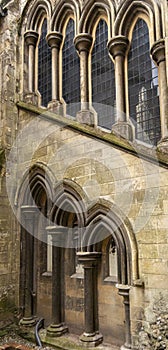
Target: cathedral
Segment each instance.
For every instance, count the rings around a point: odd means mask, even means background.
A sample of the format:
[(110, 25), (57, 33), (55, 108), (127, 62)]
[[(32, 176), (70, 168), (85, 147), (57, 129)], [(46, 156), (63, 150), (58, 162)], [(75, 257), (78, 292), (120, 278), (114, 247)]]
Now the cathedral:
[(0, 321), (6, 323), (10, 313), (17, 313), (19, 327), (31, 331), (39, 319), (44, 319), (44, 342), (57, 345), (57, 341), (73, 339), (74, 349), (95, 348), (102, 349), (163, 350), (168, 348), (168, 127), (168, 1), (161, 0), (1, 0), (0, 9), (0, 230)]

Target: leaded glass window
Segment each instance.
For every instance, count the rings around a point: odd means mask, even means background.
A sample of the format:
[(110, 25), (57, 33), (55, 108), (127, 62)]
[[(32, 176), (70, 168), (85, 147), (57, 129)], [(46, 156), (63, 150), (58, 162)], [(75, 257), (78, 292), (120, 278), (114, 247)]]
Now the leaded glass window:
[(41, 95), (41, 105), (47, 107), (49, 101), (51, 101), (52, 97), (52, 93), (51, 72), (51, 50), (47, 43), (46, 39), (47, 31), (47, 19), (44, 19), (41, 31), (40, 42), (39, 40), (38, 51), (38, 89)]
[(108, 129), (111, 129), (112, 125), (114, 121), (115, 114), (113, 109), (115, 106), (115, 78), (114, 65), (109, 55), (107, 46), (108, 38), (108, 28), (106, 23), (104, 20), (100, 20), (97, 26), (95, 40), (93, 49), (92, 54), (92, 63), (91, 67), (92, 71), (92, 98), (93, 106), (98, 114), (98, 125), (99, 125)]
[(79, 104), (80, 100), (80, 61), (73, 42), (75, 36), (74, 23), (74, 22), (71, 18), (68, 23), (66, 28), (65, 39), (62, 51), (62, 61), (63, 59), (62, 66), (62, 79), (63, 93), (63, 97), (66, 103), (67, 108), (66, 110), (67, 114), (68, 114), (75, 117), (77, 112), (80, 110)]
[(159, 96), (158, 79), (158, 70), (157, 68), (151, 59), (150, 55), (149, 34), (148, 28), (146, 23), (143, 19), (138, 19), (134, 28), (133, 33), (132, 39), (131, 46), (128, 58), (128, 72), (130, 116), (135, 124), (136, 138), (142, 141), (156, 145), (159, 140), (161, 136), (160, 123)]

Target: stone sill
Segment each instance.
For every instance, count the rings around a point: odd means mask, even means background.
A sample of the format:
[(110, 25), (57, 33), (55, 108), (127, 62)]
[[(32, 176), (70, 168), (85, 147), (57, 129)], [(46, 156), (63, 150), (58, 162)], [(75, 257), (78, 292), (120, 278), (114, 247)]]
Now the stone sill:
[(93, 137), (99, 140), (110, 144), (114, 147), (119, 148), (135, 156), (140, 157), (149, 161), (167, 168), (168, 164), (168, 154), (165, 153), (153, 146), (147, 145), (144, 144), (135, 140), (132, 142), (125, 139), (119, 136), (112, 132), (110, 133), (100, 129), (99, 127), (94, 127), (82, 124), (73, 119), (68, 118), (58, 115), (53, 112), (47, 110), (47, 109), (35, 106), (34, 105), (22, 102), (18, 102), (17, 105), (18, 109), (20, 109), (36, 114), (40, 118), (44, 118), (64, 126), (71, 129), (75, 130), (88, 136)]
[(43, 273), (42, 276), (43, 277), (52, 277), (52, 272), (47, 271)]
[(104, 283), (116, 285), (117, 281), (118, 280), (114, 278), (116, 277), (109, 276), (105, 278), (104, 279), (103, 281)]
[(80, 273), (76, 273), (72, 275), (71, 274), (71, 278), (82, 279), (84, 279), (84, 274)]

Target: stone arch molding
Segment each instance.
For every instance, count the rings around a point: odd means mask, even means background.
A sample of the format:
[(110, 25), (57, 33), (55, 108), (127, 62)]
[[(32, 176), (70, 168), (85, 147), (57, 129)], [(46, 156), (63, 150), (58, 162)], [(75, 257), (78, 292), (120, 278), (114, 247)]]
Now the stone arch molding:
[(76, 24), (76, 35), (83, 33), (91, 34), (95, 21), (101, 16), (106, 17), (108, 24), (110, 36), (112, 37), (116, 35), (126, 35), (129, 29), (128, 29), (133, 17), (137, 16), (139, 14), (144, 14), (148, 17), (151, 24), (151, 30), (153, 34), (153, 41), (158, 40), (163, 36), (161, 25), (162, 21), (161, 19), (163, 10), (162, 9), (162, 1), (156, 0), (147, 0), (143, 1), (137, 0), (122, 0), (118, 5), (118, 1), (112, 0), (95, 1), (95, 0), (87, 1), (83, 8), (80, 0), (67, 0), (66, 2), (63, 0), (56, 2), (54, 7), (51, 0), (34, 0), (27, 3), (23, 11), (20, 26), (25, 22), (25, 30), (27, 31), (32, 30), (37, 31), (41, 20), (46, 15), (48, 22), (48, 31), (55, 31), (62, 32), (64, 24), (68, 16), (73, 16)]
[(114, 31), (115, 35), (123, 35), (127, 37), (128, 37), (128, 33), (133, 19), (141, 15), (144, 15), (149, 19), (151, 36), (151, 45), (157, 40), (159, 40), (162, 36), (163, 35), (161, 25), (162, 21), (161, 20), (161, 9), (160, 2), (157, 0), (146, 0), (142, 2), (143, 1), (135, 0), (127, 0), (121, 2), (118, 10), (114, 26)]
[(48, 168), (46, 164), (41, 162), (37, 162), (37, 163), (33, 165), (30, 169), (27, 169), (24, 173), (22, 177), (22, 179), (17, 188), (17, 189), (14, 203), (16, 208), (22, 205), (31, 205), (33, 200), (30, 192), (32, 188), (36, 187), (41, 186), (45, 189), (47, 197), (48, 198), (49, 198), (52, 203), (54, 195), (54, 189), (53, 191), (55, 181), (55, 177), (51, 170)]
[(111, 234), (113, 235), (118, 246), (119, 253), (120, 257), (119, 258), (121, 266), (120, 273), (120, 283), (125, 284), (134, 284), (135, 281), (139, 279), (138, 258), (138, 250), (136, 238), (129, 220), (114, 203), (104, 199), (99, 199), (96, 203), (92, 203), (88, 206), (87, 217), (87, 224), (84, 236), (84, 245), (86, 245), (88, 250), (92, 249), (96, 249), (96, 246), (101, 244), (102, 239), (106, 238), (103, 233), (103, 229), (107, 230)]
[(76, 26), (76, 35), (78, 34), (79, 30), (79, 24), (81, 12), (81, 8), (80, 3), (78, 0), (67, 0), (66, 2), (63, 0), (62, 0), (57, 3), (53, 12), (51, 24), (51, 29), (52, 31), (56, 31), (62, 33), (65, 22), (68, 17), (71, 16), (74, 18)]
[(28, 31), (34, 31), (38, 32), (38, 29), (42, 19), (45, 15), (46, 16), (48, 23), (48, 30), (50, 30), (50, 26), (53, 9), (52, 8), (52, 3), (49, 1), (51, 0), (36, 0), (32, 1), (24, 8), (22, 18), (25, 19), (26, 19), (26, 26), (25, 30)]
[(80, 21), (80, 25), (79, 29), (80, 33), (85, 33), (92, 34), (92, 31), (95, 23), (97, 19), (103, 16), (107, 19), (110, 36), (113, 36), (113, 24), (115, 20), (116, 14), (116, 10), (114, 1), (107, 0), (99, 1), (92, 0), (92, 1), (87, 2), (82, 12), (82, 15)]
[[(101, 241), (106, 238), (103, 234), (103, 230), (114, 236), (119, 251), (121, 268), (120, 271), (120, 283), (132, 285), (139, 279), (138, 260), (138, 251), (136, 238), (129, 220), (115, 204), (102, 198), (95, 202), (89, 202), (88, 198), (83, 189), (75, 182), (69, 179), (65, 179), (61, 182), (57, 182), (55, 187), (55, 179), (50, 169), (46, 165), (39, 162), (33, 165), (31, 169), (27, 170), (24, 175), (22, 182), (18, 188), (16, 195), (15, 203), (19, 206), (29, 206), (30, 209), (35, 207), (30, 194), (30, 190), (37, 192), (41, 186), (46, 192), (47, 198), (49, 198), (49, 205), (48, 216), (46, 219), (46, 226), (63, 226), (59, 218), (60, 211), (68, 212), (69, 208), (71, 208), (69, 214), (73, 214), (77, 217), (80, 240), (80, 246), (82, 246), (85, 251), (92, 251), (101, 249)], [(62, 242), (60, 246), (67, 244), (74, 235), (73, 228), (68, 237), (68, 240)]]

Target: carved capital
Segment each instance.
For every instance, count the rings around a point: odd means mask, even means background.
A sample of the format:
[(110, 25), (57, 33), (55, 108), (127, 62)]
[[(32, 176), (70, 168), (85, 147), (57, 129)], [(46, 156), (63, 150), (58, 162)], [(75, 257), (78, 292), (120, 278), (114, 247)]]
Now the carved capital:
[(118, 290), (118, 294), (124, 297), (124, 300), (127, 300), (129, 298), (129, 294), (130, 290), (131, 287), (128, 285), (117, 284), (116, 286)]
[(101, 252), (78, 252), (77, 254), (79, 263), (82, 263), (84, 266), (84, 268), (90, 267), (88, 268), (95, 266), (98, 262), (101, 256)]
[(55, 246), (60, 247), (64, 247), (65, 245), (65, 241), (68, 229), (67, 228), (67, 227), (56, 225), (54, 226), (50, 226), (46, 227), (47, 233), (52, 236), (52, 244)]
[(74, 40), (74, 44), (76, 48), (79, 52), (84, 51), (89, 52), (92, 44), (93, 39), (92, 36), (86, 33), (82, 33), (82, 34), (77, 35)]
[(49, 33), (46, 37), (46, 41), (47, 40), (48, 44), (51, 48), (55, 48), (54, 47), (58, 49), (59, 49), (63, 39), (63, 35), (61, 33), (57, 32), (53, 32)]
[(109, 40), (108, 45), (108, 49), (110, 53), (113, 56), (114, 60), (116, 56), (121, 56), (125, 57), (125, 54), (127, 50), (129, 45), (129, 41), (127, 37), (123, 36), (117, 36)]
[(39, 209), (37, 206), (25, 205), (26, 206), (22, 206), (21, 209), (22, 215), (23, 215), (25, 219), (30, 220), (33, 218), (34, 218), (34, 217), (37, 213), (38, 215)]
[(29, 31), (25, 33), (24, 36), (25, 40), (27, 45), (33, 45), (35, 48), (39, 35), (36, 31)]
[(160, 40), (154, 43), (151, 49), (151, 53), (153, 60), (157, 63), (158, 67), (160, 63), (164, 61), (165, 61), (165, 40), (163, 39)]

